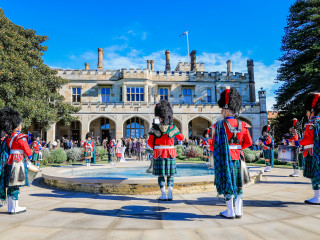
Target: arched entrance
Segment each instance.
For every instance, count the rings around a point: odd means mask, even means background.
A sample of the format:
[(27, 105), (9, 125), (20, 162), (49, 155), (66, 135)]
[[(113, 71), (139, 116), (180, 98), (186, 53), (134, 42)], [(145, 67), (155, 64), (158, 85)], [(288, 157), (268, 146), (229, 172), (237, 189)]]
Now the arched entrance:
[(81, 122), (79, 121), (74, 121), (69, 125), (68, 125), (62, 120), (60, 120), (60, 121), (56, 123), (56, 134), (55, 139), (59, 139), (61, 140), (63, 138), (67, 139), (71, 139), (75, 141), (81, 141)]
[(90, 122), (89, 127), (89, 131), (93, 133), (93, 135), (95, 138), (99, 137), (101, 142), (108, 137), (108, 138), (115, 139), (116, 137), (116, 125), (114, 121), (108, 118), (104, 117), (100, 117)]
[(124, 126), (124, 137), (131, 138), (146, 138), (147, 136), (147, 134), (150, 128), (149, 123), (145, 120), (141, 118), (137, 117), (133, 117), (125, 121)]
[(205, 130), (209, 128), (212, 124), (211, 122), (206, 119), (202, 117), (197, 117), (188, 122), (188, 128), (189, 138), (197, 137), (202, 138), (203, 138), (203, 134)]
[(179, 121), (176, 119), (173, 120), (173, 121), (176, 126), (180, 131), (181, 132), (182, 131), (182, 127), (180, 121)]

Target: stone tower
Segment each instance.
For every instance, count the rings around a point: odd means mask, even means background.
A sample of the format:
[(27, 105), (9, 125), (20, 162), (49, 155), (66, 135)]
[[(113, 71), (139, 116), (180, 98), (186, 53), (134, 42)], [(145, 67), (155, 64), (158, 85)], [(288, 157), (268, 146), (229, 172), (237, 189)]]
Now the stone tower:
[(250, 102), (256, 102), (255, 88), (254, 71), (254, 63), (252, 59), (248, 60), (247, 61), (247, 66), (249, 77), (249, 90)]
[(261, 88), (261, 89), (258, 93), (259, 97), (260, 107), (261, 122), (261, 128), (266, 125), (268, 124), (268, 122), (267, 118), (268, 118), (267, 114), (266, 97), (266, 91)]

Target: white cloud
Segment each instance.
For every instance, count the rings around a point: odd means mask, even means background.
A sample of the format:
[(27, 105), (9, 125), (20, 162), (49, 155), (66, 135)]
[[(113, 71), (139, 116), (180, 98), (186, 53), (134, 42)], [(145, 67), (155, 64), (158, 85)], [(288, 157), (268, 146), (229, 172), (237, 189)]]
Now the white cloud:
[[(142, 69), (147, 67), (146, 60), (155, 60), (155, 69), (158, 70), (163, 71), (165, 67), (165, 49), (160, 50), (153, 52), (148, 55), (144, 55), (142, 50), (130, 48), (126, 43), (122, 45), (115, 45), (104, 48), (104, 58), (103, 63), (104, 69), (138, 68)], [(247, 73), (247, 60), (250, 58), (239, 51), (234, 53), (227, 52), (225, 53), (214, 53), (204, 52), (197, 55), (197, 62), (205, 62), (205, 70), (209, 72), (222, 71), (226, 71), (226, 61), (230, 59), (232, 62), (232, 66), (233, 72), (238, 72)], [(270, 65), (266, 65), (262, 62), (256, 61), (254, 63), (255, 80), (256, 84), (256, 93), (262, 86), (267, 92), (267, 106), (268, 110), (271, 110), (272, 105), (275, 104), (275, 95), (274, 91), (280, 86), (280, 83), (275, 83), (274, 81), (277, 75), (277, 70), (280, 65), (279, 60)], [(93, 52), (86, 52), (78, 57), (73, 55), (71, 56), (74, 61), (79, 61), (79, 64), (84, 64), (84, 62), (89, 62), (91, 66), (96, 66), (98, 54), (92, 51)], [(173, 50), (170, 57), (171, 69), (174, 70), (179, 61), (183, 62), (187, 61), (187, 56), (178, 54)]]

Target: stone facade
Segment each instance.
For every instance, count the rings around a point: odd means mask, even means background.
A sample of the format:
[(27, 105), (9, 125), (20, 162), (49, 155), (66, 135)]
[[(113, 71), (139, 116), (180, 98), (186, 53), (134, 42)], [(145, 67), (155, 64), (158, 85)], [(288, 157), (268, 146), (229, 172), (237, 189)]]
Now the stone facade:
[[(103, 138), (107, 135), (118, 139), (124, 136), (145, 135), (152, 124), (154, 116), (154, 105), (162, 98), (167, 98), (172, 104), (176, 123), (186, 138), (193, 136), (201, 136), (204, 130), (221, 118), (221, 111), (217, 104), (221, 91), (228, 86), (237, 88), (243, 99), (243, 108), (240, 117), (252, 126), (251, 131), (254, 140), (260, 136), (262, 126), (267, 123), (266, 94), (264, 90), (259, 91), (259, 101), (255, 102), (255, 89), (253, 65), (253, 60), (248, 60), (248, 73), (232, 73), (231, 61), (228, 61), (228, 72), (204, 72), (204, 63), (195, 63), (195, 50), (190, 55), (194, 64), (179, 63), (174, 71), (154, 71), (154, 60), (148, 60), (147, 69), (138, 69), (100, 70), (90, 70), (87, 63), (85, 70), (58, 70), (58, 75), (70, 81), (59, 91), (65, 97), (65, 101), (73, 105), (82, 107), (76, 115), (80, 120), (71, 126), (64, 126), (60, 123), (55, 124), (47, 131), (47, 140), (51, 141), (63, 137), (77, 137), (83, 140), (87, 132), (91, 131), (97, 137)], [(166, 65), (163, 69), (170, 69), (170, 51), (165, 51)], [(99, 49), (98, 69), (102, 69), (102, 49)]]

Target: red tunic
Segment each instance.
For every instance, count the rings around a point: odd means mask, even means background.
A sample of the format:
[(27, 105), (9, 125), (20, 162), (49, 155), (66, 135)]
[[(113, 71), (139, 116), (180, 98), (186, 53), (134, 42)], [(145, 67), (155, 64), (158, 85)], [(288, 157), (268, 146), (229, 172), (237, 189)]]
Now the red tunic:
[(11, 138), (17, 133), (12, 133), (11, 136), (6, 139), (7, 145), (10, 150), (10, 154), (8, 160), (8, 164), (11, 165), (12, 165), (13, 161), (19, 162), (19, 161), (23, 160), (23, 155), (26, 155), (31, 160), (32, 152), (27, 142), (27, 135), (16, 132), (18, 133), (18, 136), (13, 140), (11, 148), (10, 147)]
[(43, 149), (42, 148), (41, 144), (37, 141), (34, 141), (32, 144), (32, 145), (34, 152), (35, 153), (39, 153), (39, 150)]
[(92, 152), (94, 149), (94, 145), (92, 141), (88, 142), (85, 142), (83, 146), (85, 150), (83, 151), (88, 152), (89, 150), (90, 147)]
[(272, 143), (272, 139), (268, 136), (266, 136), (267, 140), (268, 141), (264, 141), (262, 142), (263, 144), (263, 150), (267, 150), (271, 148), (266, 145), (268, 145)]
[[(308, 124), (306, 124), (306, 128), (304, 134), (303, 139), (299, 141), (295, 141), (295, 145), (298, 146), (305, 146), (314, 144), (314, 129), (313, 120), (316, 119), (320, 119), (320, 117), (316, 117), (308, 122)], [(313, 153), (313, 148), (308, 148), (303, 152), (303, 156), (306, 157), (308, 153), (309, 152), (312, 157)]]
[[(250, 125), (245, 122), (242, 121), (242, 125), (241, 132), (239, 133), (237, 133), (237, 138), (239, 139), (242, 149), (248, 148), (248, 147), (252, 145), (252, 139), (249, 132), (248, 128), (251, 127)], [(231, 159), (234, 160), (239, 160), (240, 158), (240, 152), (243, 150), (239, 149), (230, 149)], [(238, 127), (238, 120), (234, 118), (227, 118), (226, 120), (230, 123), (231, 127)], [(228, 139), (231, 139), (233, 135), (232, 131), (231, 133), (226, 123), (224, 123), (225, 129), (226, 130)], [(213, 135), (212, 143), (210, 149), (212, 151), (214, 151), (214, 137)], [(214, 130), (216, 126), (216, 124), (215, 123), (213, 126)], [(229, 144), (232, 145), (240, 145), (238, 144)]]
[[(174, 137), (173, 138), (170, 138), (166, 135), (168, 134), (163, 134), (161, 138), (156, 138), (155, 142), (154, 143), (155, 136), (150, 134), (149, 137), (148, 141), (148, 145), (152, 148), (155, 146), (174, 146)], [(170, 158), (168, 157), (175, 158), (177, 155), (175, 149), (176, 148), (169, 148), (167, 149), (154, 149), (154, 153), (153, 156), (156, 160), (159, 156), (162, 158)], [(175, 138), (176, 138), (180, 141), (184, 140), (184, 138), (183, 134), (179, 133), (179, 134), (175, 136)]]

